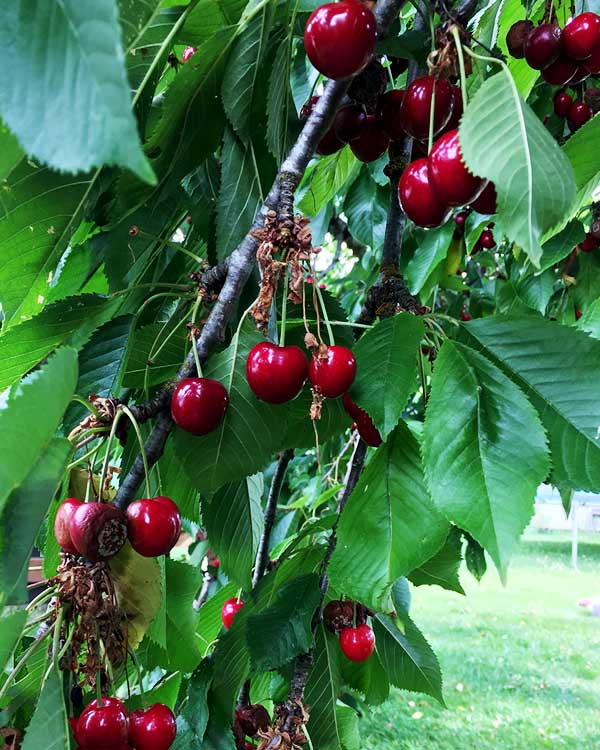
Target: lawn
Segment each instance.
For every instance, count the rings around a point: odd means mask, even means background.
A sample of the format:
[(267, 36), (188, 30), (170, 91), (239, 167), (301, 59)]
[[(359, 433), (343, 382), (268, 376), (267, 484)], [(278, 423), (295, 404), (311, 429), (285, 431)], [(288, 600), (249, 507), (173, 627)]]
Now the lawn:
[(412, 617), (423, 631), (439, 657), (445, 681), (446, 711), (428, 697), (395, 690), (388, 702), (372, 710), (361, 722), (364, 749), (428, 750), (600, 750), (600, 620), (575, 606), (579, 597), (600, 596), (600, 544), (588, 536), (580, 547), (579, 573), (571, 568), (568, 535), (555, 536), (548, 534), (527, 537), (511, 568), (507, 587), (502, 586), (494, 570), (489, 570), (480, 585), (465, 571), (461, 575), (467, 598), (432, 587), (413, 589)]

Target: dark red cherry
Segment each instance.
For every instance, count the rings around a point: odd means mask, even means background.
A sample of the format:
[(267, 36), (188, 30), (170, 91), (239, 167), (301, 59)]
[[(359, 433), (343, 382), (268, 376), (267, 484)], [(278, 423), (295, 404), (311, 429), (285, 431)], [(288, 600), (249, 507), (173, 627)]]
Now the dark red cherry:
[(454, 218), (454, 219), (456, 226), (460, 228), (464, 227), (467, 217), (467, 213), (464, 211), (460, 211)]
[(168, 750), (175, 740), (176, 734), (176, 720), (174, 714), (168, 706), (160, 703), (156, 703), (145, 710), (139, 709), (131, 713), (129, 719), (129, 744), (137, 750)]
[(463, 102), (461, 90), (457, 86), (452, 86), (452, 113), (448, 121), (441, 132), (444, 133), (458, 128), (463, 112)]
[(433, 146), (428, 158), (430, 183), (441, 204), (449, 206), (460, 206), (472, 202), (484, 188), (485, 181), (469, 172), (462, 159), (457, 129), (442, 135)]
[(70, 530), (71, 519), (77, 508), (83, 504), (81, 501), (75, 498), (68, 498), (62, 502), (58, 509), (55, 517), (54, 528), (55, 537), (62, 550), (74, 555), (78, 555), (79, 553), (72, 540)]
[(558, 59), (561, 49), (561, 29), (555, 24), (544, 24), (535, 28), (529, 35), (525, 43), (524, 48), (525, 58), (529, 66), (537, 70), (542, 70), (550, 65)]
[(381, 436), (368, 413), (355, 404), (347, 392), (343, 396), (343, 406), (348, 414), (355, 422), (360, 435), (367, 445), (374, 447), (378, 447), (382, 442)]
[(346, 657), (353, 662), (363, 662), (371, 656), (375, 647), (375, 639), (373, 630), (368, 624), (361, 624), (355, 628), (349, 627), (342, 630), (339, 637), (341, 649)]
[(315, 68), (328, 78), (339, 79), (350, 77), (365, 68), (371, 59), (377, 40), (376, 21), (372, 13), (367, 7), (356, 0), (342, 0), (341, 2), (329, 3), (316, 8), (310, 16), (304, 31), (304, 42), (307, 55)]
[(448, 207), (440, 201), (437, 195), (433, 190), (430, 180), (428, 162), (428, 158), (421, 158), (409, 164), (402, 174), (399, 185), (399, 199), (403, 210), (408, 218), (420, 227), (436, 227), (443, 223), (448, 217)]
[(553, 101), (555, 114), (559, 117), (564, 118), (568, 115), (570, 108), (573, 103), (573, 99), (566, 91), (560, 91), (555, 94)]
[(471, 203), (471, 207), (478, 212), (482, 214), (493, 214), (497, 212), (497, 196), (495, 186), (492, 182), (488, 182), (485, 188), (475, 200)]
[(313, 386), (318, 389), (323, 396), (333, 398), (340, 396), (348, 390), (354, 381), (356, 370), (356, 360), (351, 350), (342, 346), (331, 345), (323, 353), (319, 353), (312, 358), (309, 367), (309, 379)]
[(103, 705), (85, 709), (79, 718), (76, 731), (78, 741), (85, 750), (107, 750), (107, 748), (126, 748), (128, 740), (128, 718), (126, 712), (122, 706), (110, 704), (103, 700)]
[(402, 126), (402, 121), (400, 112), (403, 99), (406, 91), (402, 89), (393, 89), (382, 95), (379, 100), (379, 120), (382, 130), (389, 136), (391, 140), (401, 140), (405, 137), (405, 132)]
[(567, 120), (570, 130), (574, 132), (587, 122), (594, 116), (591, 107), (583, 102), (577, 100), (570, 108), (567, 116)]
[(558, 58), (557, 60), (542, 71), (542, 77), (547, 84), (554, 85), (563, 86), (570, 82), (574, 77), (578, 69), (578, 63), (563, 55)]
[(225, 601), (222, 607), (221, 617), (224, 627), (228, 630), (231, 626), (233, 620), (238, 611), (244, 606), (244, 602), (240, 599), (239, 601), (235, 596)]
[(170, 498), (160, 496), (149, 499), (142, 499), (135, 501), (128, 506), (126, 513), (128, 525), (128, 538), (135, 551), (146, 557), (156, 557), (164, 554), (168, 554), (178, 540), (181, 530), (181, 516), (177, 506)]
[(575, 317), (576, 321), (578, 320), (582, 317), (582, 313), (580, 309), (577, 307), (575, 307)]
[(348, 143), (360, 137), (364, 131), (367, 124), (367, 116), (363, 109), (356, 105), (348, 105), (341, 108), (336, 115), (334, 122), (334, 128), (337, 138), (344, 143)]
[(279, 404), (289, 401), (297, 396), (301, 390), (308, 375), (308, 363), (304, 352), (298, 346), (287, 346), (281, 347), (269, 342), (260, 342), (253, 347), (246, 360), (246, 377), (250, 387), (257, 397), (268, 403)]
[(464, 307), (460, 312), (460, 316), (459, 316), (462, 321), (467, 322), (472, 320), (472, 317)]
[(513, 58), (522, 59), (524, 56), (524, 45), (529, 35), (535, 26), (532, 21), (528, 19), (524, 19), (514, 23), (509, 30), (506, 37), (506, 42), (509, 53)]
[(584, 67), (593, 75), (600, 74), (600, 44), (592, 53), (592, 54), (588, 59), (584, 61)]
[(418, 139), (428, 138), (429, 131), (430, 109), (433, 95), (435, 95), (434, 126), (434, 134), (440, 131), (447, 123), (452, 113), (453, 93), (451, 84), (441, 79), (437, 80), (431, 76), (423, 76), (414, 80), (408, 87), (401, 106), (401, 115), (403, 128), (410, 135)]
[(592, 12), (584, 12), (572, 19), (564, 28), (562, 32), (562, 43), (565, 53), (574, 60), (584, 60), (590, 57), (596, 48), (600, 47), (600, 16)]
[(316, 147), (316, 152), (322, 156), (327, 156), (336, 153), (346, 145), (337, 137), (333, 125), (325, 134)]
[(493, 233), (490, 229), (484, 229), (481, 233), (479, 239), (479, 243), (483, 248), (488, 249), (492, 249), (496, 244), (495, 239)]
[(77, 507), (71, 517), (69, 528), (71, 539), (74, 546), (79, 553), (90, 561), (95, 562), (111, 558), (121, 549), (127, 537), (127, 529), (125, 516), (116, 506), (110, 503), (95, 502), (83, 503)]
[(382, 130), (377, 119), (374, 115), (368, 115), (366, 124), (361, 135), (350, 143), (350, 147), (355, 156), (361, 161), (367, 163), (374, 161), (384, 154), (389, 145), (389, 138), (386, 133)]
[(185, 63), (196, 53), (197, 49), (191, 46), (187, 46), (184, 50), (182, 54), (182, 63)]
[(259, 704), (251, 704), (239, 707), (235, 712), (235, 717), (245, 736), (255, 737), (259, 731), (266, 732), (272, 722), (269, 714), (263, 705)]
[(574, 75), (569, 84), (572, 87), (578, 85), (590, 77), (590, 73), (585, 64), (581, 63), (578, 66)]
[(594, 238), (592, 234), (588, 232), (585, 236), (584, 240), (580, 243), (579, 243), (578, 247), (582, 252), (586, 253), (590, 253), (598, 247), (600, 243)]
[(310, 100), (301, 107), (299, 115), (299, 119), (307, 119), (311, 115), (314, 108), (320, 97), (317, 95), (311, 96)]
[(213, 431), (222, 421), (227, 410), (229, 400), (227, 391), (222, 384), (215, 380), (207, 378), (186, 378), (179, 382), (174, 389), (171, 400), (171, 412), (173, 419), (177, 425), (186, 431), (196, 435), (204, 435)]

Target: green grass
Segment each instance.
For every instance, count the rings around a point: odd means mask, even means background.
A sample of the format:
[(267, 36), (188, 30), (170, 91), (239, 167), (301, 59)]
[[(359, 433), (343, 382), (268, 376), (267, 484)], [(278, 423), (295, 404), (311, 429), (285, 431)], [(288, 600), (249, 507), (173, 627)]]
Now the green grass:
[(494, 570), (489, 570), (480, 585), (465, 571), (462, 576), (467, 598), (431, 587), (414, 588), (411, 615), (436, 650), (444, 675), (445, 711), (429, 697), (395, 690), (385, 704), (371, 709), (361, 722), (364, 749), (429, 750), (600, 750), (600, 620), (577, 607), (577, 599), (587, 596), (600, 596), (600, 544), (591, 536), (580, 549), (580, 572), (570, 568), (570, 544), (568, 535), (531, 535), (526, 537), (521, 553), (510, 568), (507, 588), (502, 587)]

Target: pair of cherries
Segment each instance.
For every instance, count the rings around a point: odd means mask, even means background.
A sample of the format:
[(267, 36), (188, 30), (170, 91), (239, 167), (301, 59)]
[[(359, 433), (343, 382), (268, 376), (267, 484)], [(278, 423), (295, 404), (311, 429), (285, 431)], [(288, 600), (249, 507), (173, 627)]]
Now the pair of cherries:
[(181, 529), (181, 517), (177, 505), (166, 496), (134, 501), (129, 505), (125, 515), (112, 503), (94, 502), (85, 503), (75, 498), (67, 498), (59, 507), (55, 518), (54, 531), (58, 544), (64, 551), (74, 555), (80, 555), (93, 562), (109, 559), (119, 551), (127, 538), (138, 553), (146, 557), (155, 557), (169, 552), (178, 540)]
[(141, 709), (128, 713), (122, 701), (113, 697), (102, 698), (102, 705), (95, 699), (84, 709), (78, 719), (69, 719), (73, 735), (81, 750), (128, 750), (133, 747), (137, 750), (168, 750), (174, 742), (176, 735), (176, 721), (173, 713), (167, 705), (157, 703), (145, 710)]
[(554, 110), (555, 114), (559, 117), (567, 119), (567, 123), (571, 132), (574, 132), (591, 119), (594, 114), (593, 109), (585, 102), (581, 100), (574, 101), (572, 96), (564, 90), (560, 90), (555, 95), (553, 100)]
[(592, 12), (584, 12), (571, 19), (562, 30), (556, 23), (544, 23), (536, 27), (530, 20), (521, 20), (513, 24), (506, 37), (507, 46), (510, 54), (514, 57), (520, 59), (524, 58), (531, 68), (542, 71), (542, 78), (551, 85), (564, 86), (568, 84), (573, 86), (581, 83), (591, 75), (600, 74), (600, 16)]
[(379, 118), (374, 114), (367, 114), (363, 108), (356, 104), (350, 104), (341, 108), (336, 115), (333, 124), (318, 144), (316, 150), (319, 155), (332, 155), (348, 144), (358, 160), (367, 163), (374, 161), (385, 153), (390, 143), (390, 137), (383, 129)]

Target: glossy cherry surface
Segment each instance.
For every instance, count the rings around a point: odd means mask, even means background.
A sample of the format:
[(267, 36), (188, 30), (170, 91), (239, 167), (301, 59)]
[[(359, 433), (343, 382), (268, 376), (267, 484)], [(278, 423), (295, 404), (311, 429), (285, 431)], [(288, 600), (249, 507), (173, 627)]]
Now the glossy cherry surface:
[(309, 367), (309, 379), (313, 386), (318, 389), (323, 396), (330, 398), (335, 398), (345, 393), (353, 383), (356, 372), (356, 360), (351, 350), (342, 346), (333, 345), (328, 347), (324, 356), (316, 355), (312, 357)]
[(556, 61), (560, 55), (561, 49), (561, 29), (555, 24), (544, 24), (535, 28), (529, 35), (524, 45), (525, 58), (530, 67), (538, 70), (542, 70)]
[(479, 243), (483, 248), (488, 249), (492, 249), (496, 244), (495, 239), (493, 233), (490, 229), (484, 229), (481, 233), (479, 239)]
[(367, 7), (356, 0), (342, 0), (341, 2), (325, 4), (317, 8), (311, 13), (304, 32), (304, 42), (307, 55), (315, 68), (328, 78), (341, 79), (354, 75), (364, 68), (371, 60), (377, 39), (375, 16)]
[(542, 77), (547, 84), (554, 85), (563, 86), (570, 82), (574, 77), (578, 69), (578, 63), (563, 55), (542, 71)]
[(222, 607), (221, 618), (224, 626), (227, 630), (230, 628), (234, 618), (237, 613), (244, 605), (243, 601), (234, 597), (225, 601)]
[(308, 363), (304, 352), (297, 346), (287, 346), (281, 347), (269, 342), (260, 342), (253, 347), (246, 360), (246, 376), (249, 386), (258, 398), (268, 403), (279, 404), (289, 401), (297, 396), (308, 376)]
[(128, 507), (126, 513), (128, 525), (128, 538), (135, 551), (146, 557), (155, 557), (168, 553), (178, 540), (181, 530), (181, 516), (177, 505), (169, 498), (161, 496), (149, 499), (142, 499), (132, 502)]
[(355, 422), (359, 433), (363, 440), (371, 447), (378, 447), (382, 442), (381, 436), (368, 413), (355, 404), (347, 392), (343, 396), (343, 405), (346, 411)]
[(368, 115), (365, 126), (361, 135), (350, 143), (350, 147), (354, 155), (362, 162), (367, 163), (374, 161), (384, 154), (389, 145), (389, 136), (382, 130), (377, 118), (373, 115)]
[(452, 85), (452, 113), (447, 123), (440, 132), (444, 133), (454, 129), (457, 129), (464, 111), (462, 95), (460, 88)]
[(361, 136), (364, 131), (367, 124), (367, 115), (361, 107), (351, 104), (341, 108), (336, 115), (334, 122), (334, 129), (338, 139), (344, 143), (348, 143)]
[(382, 130), (389, 136), (391, 140), (401, 140), (405, 137), (405, 132), (402, 126), (401, 107), (405, 93), (405, 89), (393, 89), (382, 95), (379, 100), (379, 120)]
[(459, 143), (458, 130), (453, 130), (441, 136), (433, 146), (428, 158), (429, 176), (432, 187), (441, 203), (448, 206), (461, 206), (473, 201), (485, 186), (485, 181), (469, 172), (463, 161)]
[(71, 539), (74, 546), (81, 555), (93, 562), (108, 559), (116, 554), (122, 547), (126, 539), (126, 522), (124, 514), (114, 505), (110, 503), (91, 502), (83, 503), (77, 507), (71, 517), (69, 527)]
[(562, 118), (567, 116), (571, 106), (573, 103), (573, 97), (564, 91), (560, 91), (555, 94), (553, 101), (554, 111), (556, 115)]
[(562, 43), (565, 53), (574, 60), (584, 60), (590, 57), (596, 48), (600, 46), (600, 16), (592, 12), (585, 12), (577, 16), (566, 25), (562, 31)]
[(191, 46), (187, 46), (184, 50), (182, 54), (182, 61), (184, 64), (195, 54), (197, 50), (193, 47)]
[(600, 73), (600, 44), (592, 53), (592, 54), (588, 59), (584, 61), (583, 65), (590, 73), (595, 75)]
[(524, 19), (516, 22), (512, 25), (507, 34), (506, 39), (507, 47), (510, 55), (515, 58), (520, 59), (524, 58), (524, 45), (534, 26), (532, 21), (528, 19)]
[(70, 527), (71, 519), (77, 508), (83, 504), (81, 501), (75, 498), (68, 498), (62, 502), (58, 509), (55, 517), (54, 528), (55, 537), (62, 550), (71, 554), (78, 555), (79, 553), (71, 538)]
[(492, 182), (488, 182), (486, 186), (477, 198), (471, 203), (471, 207), (478, 212), (482, 214), (493, 214), (497, 212), (497, 196), (495, 186)]
[(579, 101), (572, 104), (567, 115), (567, 120), (570, 130), (574, 131), (578, 129), (593, 117), (593, 112), (590, 106), (583, 102)]
[(340, 150), (346, 144), (338, 138), (333, 125), (325, 134), (316, 147), (316, 151), (320, 156), (325, 156), (333, 154)]
[(77, 723), (76, 733), (78, 741), (85, 750), (105, 750), (109, 748), (122, 748), (127, 747), (128, 737), (128, 717), (123, 705), (113, 704), (104, 699), (101, 706), (88, 706), (81, 715)]
[(176, 738), (176, 720), (174, 714), (168, 706), (160, 703), (156, 703), (145, 710), (140, 709), (131, 713), (129, 719), (129, 743), (137, 750), (168, 750)]
[(423, 76), (414, 80), (407, 89), (401, 107), (402, 126), (409, 135), (419, 139), (427, 138), (429, 133), (429, 123), (432, 98), (435, 95), (434, 123), (434, 134), (440, 131), (447, 123), (452, 113), (453, 95), (451, 83), (441, 79), (437, 80), (431, 76)]
[(173, 419), (177, 425), (186, 431), (196, 435), (204, 435), (210, 433), (220, 424), (224, 417), (227, 409), (229, 400), (227, 391), (222, 384), (215, 380), (207, 378), (189, 378), (181, 380), (173, 391), (171, 402), (171, 412)]
[(414, 161), (405, 169), (400, 179), (399, 188), (399, 198), (403, 209), (407, 216), (416, 224), (423, 227), (436, 227), (443, 223), (449, 215), (449, 208), (441, 202), (432, 187), (429, 176), (428, 158), (422, 158)]
[(372, 628), (365, 623), (354, 628), (353, 627), (345, 628), (341, 631), (339, 639), (341, 648), (345, 656), (350, 660), (354, 662), (362, 662), (369, 658), (373, 653), (375, 646), (375, 637)]

